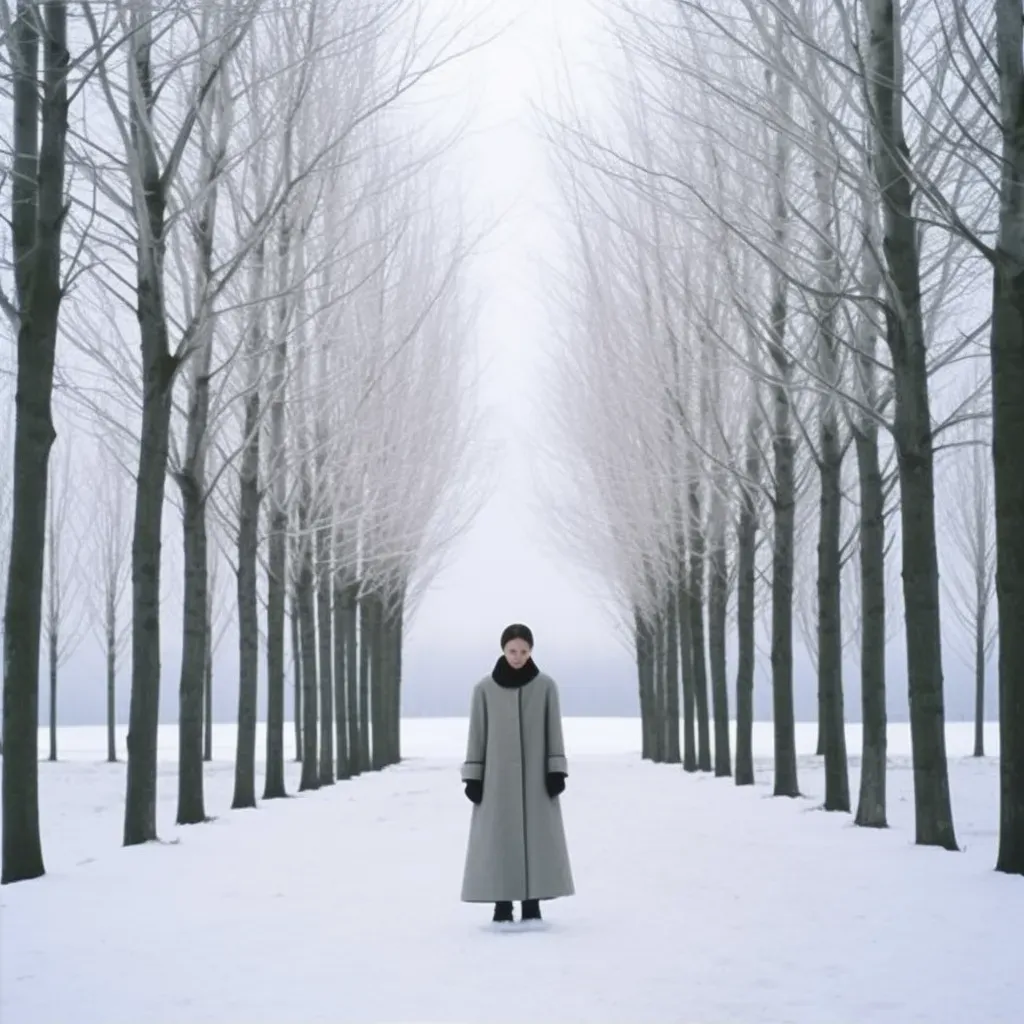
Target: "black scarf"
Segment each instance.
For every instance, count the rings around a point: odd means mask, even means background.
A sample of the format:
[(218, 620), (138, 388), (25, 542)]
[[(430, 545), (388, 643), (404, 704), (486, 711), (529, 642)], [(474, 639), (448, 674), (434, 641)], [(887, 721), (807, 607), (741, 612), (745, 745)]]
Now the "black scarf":
[(524, 686), (539, 675), (539, 671), (532, 659), (528, 659), (520, 669), (514, 669), (502, 654), (497, 661), (491, 675), (493, 680), (500, 686), (507, 688), (516, 688)]

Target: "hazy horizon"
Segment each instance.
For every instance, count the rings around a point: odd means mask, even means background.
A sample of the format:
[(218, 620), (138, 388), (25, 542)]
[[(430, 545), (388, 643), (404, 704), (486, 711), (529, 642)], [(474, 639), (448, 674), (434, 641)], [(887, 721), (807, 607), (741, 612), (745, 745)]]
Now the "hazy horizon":
[[(636, 717), (639, 713), (636, 673), (630, 656), (622, 649), (618, 656), (589, 659), (572, 651), (553, 650), (545, 654), (545, 645), (538, 639), (536, 662), (559, 683), (564, 715), (578, 717)], [(403, 717), (465, 717), (472, 685), (488, 674), (498, 653), (496, 640), (477, 642), (464, 652), (446, 653), (442, 669), (432, 667), (441, 657), (432, 658), (422, 648), (407, 652), (402, 697)], [(84, 675), (76, 679), (65, 672), (58, 693), (59, 725), (101, 725), (105, 723), (102, 658), (81, 658)], [(946, 717), (950, 722), (974, 720), (973, 671), (958, 666), (952, 658), (946, 679)], [(214, 662), (213, 721), (224, 725), (237, 721), (236, 690), (231, 681), (236, 661), (224, 652)], [(795, 707), (797, 721), (816, 721), (816, 682), (812, 666), (804, 651), (799, 650), (795, 678)], [(893, 653), (889, 653), (889, 721), (904, 722), (908, 718), (905, 686)], [(767, 658), (761, 658), (755, 683), (755, 721), (771, 721), (771, 690)], [(177, 675), (166, 671), (161, 693), (161, 723), (177, 722)], [(861, 722), (859, 678), (851, 674), (844, 682), (846, 721), (852, 724)], [(126, 679), (116, 695), (118, 723), (127, 723), (130, 692)], [(997, 697), (993, 681), (986, 696), (986, 721), (997, 718)], [(48, 722), (48, 688), (44, 682), (40, 696), (40, 724)], [(289, 668), (286, 683), (286, 715), (292, 715), (293, 677)], [(731, 675), (736, 667), (734, 657), (730, 657), (730, 712), (735, 713), (735, 695)], [(260, 679), (260, 722), (265, 721), (265, 680)], [(87, 687), (81, 684), (83, 677), (95, 681)]]

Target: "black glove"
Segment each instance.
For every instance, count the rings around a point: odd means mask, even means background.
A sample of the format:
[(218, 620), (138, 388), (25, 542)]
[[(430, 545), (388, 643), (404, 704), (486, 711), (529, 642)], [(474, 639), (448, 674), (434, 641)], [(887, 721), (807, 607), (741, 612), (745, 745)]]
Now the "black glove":
[(546, 780), (546, 788), (549, 796), (553, 799), (559, 795), (565, 790), (566, 781), (566, 774), (558, 772), (547, 773)]
[(465, 793), (468, 799), (473, 803), (478, 805), (482, 802), (483, 790), (483, 784), (481, 780), (468, 780), (465, 784)]

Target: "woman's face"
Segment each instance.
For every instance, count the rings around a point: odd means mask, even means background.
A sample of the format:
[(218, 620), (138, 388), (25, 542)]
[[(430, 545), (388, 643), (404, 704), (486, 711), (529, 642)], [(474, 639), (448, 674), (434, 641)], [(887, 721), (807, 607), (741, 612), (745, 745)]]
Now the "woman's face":
[(531, 648), (523, 639), (513, 639), (508, 642), (503, 649), (504, 656), (509, 664), (513, 669), (519, 669), (528, 661), (531, 655)]

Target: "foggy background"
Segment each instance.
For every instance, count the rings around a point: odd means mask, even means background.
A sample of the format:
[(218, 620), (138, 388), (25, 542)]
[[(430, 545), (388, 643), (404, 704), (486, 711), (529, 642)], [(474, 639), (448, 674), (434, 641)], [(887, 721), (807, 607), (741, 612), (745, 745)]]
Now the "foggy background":
[[(556, 310), (545, 298), (547, 268), (558, 261), (560, 241), (549, 209), (558, 203), (534, 109), (551, 101), (551, 69), (565, 59), (585, 86), (587, 62), (597, 59), (599, 19), (587, 0), (515, 0), (493, 7), (492, 18), (513, 23), (500, 38), (451, 66), (436, 84), (438, 116), (457, 118), (472, 110), (468, 133), (446, 159), (463, 184), (469, 216), (505, 215), (465, 271), (480, 306), (475, 354), (479, 367), (479, 393), (470, 398), (482, 408), (486, 434), (476, 440), (485, 449), (490, 496), (470, 529), (452, 546), (443, 568), (424, 595), (409, 624), (404, 655), (403, 710), (409, 716), (465, 715), (470, 688), (492, 668), (502, 628), (512, 621), (525, 621), (536, 633), (535, 661), (559, 682), (566, 715), (637, 715), (637, 678), (628, 633), (608, 586), (566, 557), (546, 513), (545, 496), (560, 472), (545, 444), (551, 414), (544, 388), (546, 348), (557, 331)], [(104, 720), (104, 666), (100, 645), (85, 625), (81, 641), (60, 672), (59, 724), (101, 724)], [(179, 516), (166, 514), (161, 721), (176, 721), (181, 625)], [(214, 663), (214, 720), (236, 720), (237, 635), (231, 623), (218, 632)], [(944, 650), (947, 717), (952, 721), (972, 718), (973, 669), (960, 644), (947, 641)], [(906, 720), (905, 654), (898, 630), (887, 651), (890, 719)], [(816, 719), (815, 668), (796, 632), (796, 718)], [(762, 626), (754, 715), (763, 720), (771, 715), (768, 642)], [(214, 615), (231, 618), (235, 581), (226, 565), (218, 573)], [(843, 680), (847, 721), (860, 720), (856, 663), (848, 663)], [(131, 652), (125, 651), (118, 669), (118, 720), (127, 720)], [(48, 692), (44, 651), (41, 667), (40, 718), (45, 722)], [(994, 686), (989, 686), (989, 718), (995, 711)], [(893, 616), (899, 608), (895, 573)], [(730, 649), (730, 689), (736, 660)]]

